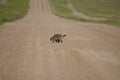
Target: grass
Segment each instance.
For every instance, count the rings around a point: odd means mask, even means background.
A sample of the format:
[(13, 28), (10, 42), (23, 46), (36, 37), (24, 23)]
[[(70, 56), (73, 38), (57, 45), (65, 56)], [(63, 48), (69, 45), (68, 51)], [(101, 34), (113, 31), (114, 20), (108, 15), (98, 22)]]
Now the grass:
[(77, 17), (73, 15), (73, 11), (69, 8), (67, 4), (68, 4), (67, 1), (68, 0), (50, 0), (50, 2), (52, 6), (53, 11), (55, 15), (59, 16), (64, 18), (77, 20), (84, 21), (88, 21), (90, 20), (86, 20), (81, 18), (77, 18)]
[(78, 18), (78, 17), (73, 15), (73, 13), (69, 7), (68, 8), (67, 0), (50, 0), (52, 4), (52, 5), (54, 8), (53, 10), (56, 15), (60, 16), (65, 18), (72, 19), (85, 22), (93, 22), (102, 23), (114, 25), (116, 26), (120, 26), (120, 7), (119, 3), (120, 5), (120, 0), (70, 0), (74, 7), (78, 12), (81, 12), (92, 17), (100, 17), (108, 19), (104, 21), (103, 21), (87, 20), (89, 19)]
[(2, 24), (6, 22), (13, 21), (17, 19), (19, 19), (23, 17), (25, 17), (23, 16), (27, 13), (29, 6), (28, 7), (29, 0), (7, 0), (9, 1), (5, 4), (4, 5), (0, 5), (0, 24)]
[(50, 0), (50, 2), (53, 7), (53, 11), (56, 15), (67, 18), (67, 17), (72, 16), (74, 16), (71, 14), (73, 14), (71, 10), (71, 8), (70, 10), (68, 6), (67, 5), (67, 1), (65, 0)]

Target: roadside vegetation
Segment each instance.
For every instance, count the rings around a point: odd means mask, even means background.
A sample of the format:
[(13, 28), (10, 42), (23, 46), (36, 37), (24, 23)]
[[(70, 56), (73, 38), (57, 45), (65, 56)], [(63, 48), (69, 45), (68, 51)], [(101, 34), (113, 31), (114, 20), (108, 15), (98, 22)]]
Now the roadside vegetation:
[(68, 6), (67, 4), (67, 0), (50, 0), (50, 2), (52, 6), (53, 12), (57, 15), (62, 17), (69, 18), (71, 16), (73, 16), (73, 14), (71, 10)]
[(6, 22), (13, 21), (17, 19), (19, 19), (25, 16), (27, 12), (29, 7), (28, 4), (30, 0), (0, 0), (0, 24), (2, 24)]
[(70, 2), (71, 2), (74, 8), (75, 9), (77, 10), (75, 11), (81, 12), (87, 15), (92, 17), (105, 18), (106, 20), (101, 21), (103, 20), (98, 21), (100, 20), (95, 21), (97, 20), (92, 20), (80, 18), (74, 15), (73, 14), (73, 13), (69, 6), (68, 7), (68, 2), (67, 2), (68, 0), (56, 0), (50, 0), (53, 7), (53, 10), (55, 14), (62, 17), (76, 20), (81, 21), (87, 22), (91, 22), (104, 23), (113, 25), (118, 26), (120, 26), (120, 7), (119, 3), (120, 5), (120, 0), (69, 0)]

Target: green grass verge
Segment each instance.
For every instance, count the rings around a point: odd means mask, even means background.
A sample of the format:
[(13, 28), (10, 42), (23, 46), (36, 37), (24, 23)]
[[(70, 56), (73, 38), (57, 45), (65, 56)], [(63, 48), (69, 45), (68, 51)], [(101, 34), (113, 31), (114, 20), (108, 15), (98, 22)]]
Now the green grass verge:
[(78, 17), (74, 16), (72, 10), (68, 7), (67, 3), (68, 5), (67, 0), (49, 0), (52, 7), (52, 9), (55, 15), (59, 16), (60, 17), (66, 18), (67, 19), (71, 19), (83, 21), (85, 22), (86, 21), (90, 21), (85, 19), (80, 18), (76, 18)]
[(2, 5), (0, 5), (0, 24), (2, 24), (6, 22), (15, 21), (13, 20), (19, 19), (25, 16), (27, 12), (29, 7), (28, 4), (30, 0), (8, 0), (8, 2), (6, 4)]
[(120, 26), (120, 8), (119, 10), (120, 6), (120, 1), (118, 0), (70, 0), (74, 7), (78, 12), (81, 12), (92, 17), (100, 17), (108, 19), (104, 21), (98, 20), (100, 21), (91, 20), (79, 18), (73, 15), (73, 13), (69, 7), (68, 8), (67, 0), (50, 0), (51, 4), (52, 4), (54, 13), (59, 16), (62, 17), (69, 19), (70, 19), (86, 22), (93, 22), (102, 23), (109, 24), (117, 26)]
[(73, 16), (73, 14), (71, 10), (71, 8), (70, 10), (68, 6), (67, 5), (67, 1), (65, 0), (50, 0), (51, 6), (52, 4), (53, 11), (56, 15), (67, 18), (67, 17), (72, 16)]

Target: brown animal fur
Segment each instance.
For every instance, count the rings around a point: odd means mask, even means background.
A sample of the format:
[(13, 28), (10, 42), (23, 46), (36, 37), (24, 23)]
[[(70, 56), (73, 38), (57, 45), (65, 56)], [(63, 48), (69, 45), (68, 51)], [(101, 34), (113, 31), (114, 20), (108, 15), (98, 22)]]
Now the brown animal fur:
[(54, 35), (50, 38), (50, 42), (51, 40), (53, 44), (54, 42), (58, 43), (61, 42), (62, 44), (63, 40), (62, 39), (66, 36), (68, 35), (56, 34)]

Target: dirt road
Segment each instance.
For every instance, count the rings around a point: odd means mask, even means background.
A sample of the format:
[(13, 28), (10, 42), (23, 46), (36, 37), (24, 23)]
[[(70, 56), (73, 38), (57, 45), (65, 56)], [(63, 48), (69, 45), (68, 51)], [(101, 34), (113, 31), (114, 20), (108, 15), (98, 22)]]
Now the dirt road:
[[(120, 80), (120, 28), (108, 25), (102, 24), (85, 23), (62, 19), (58, 17), (53, 15), (51, 8), (49, 4), (48, 0), (31, 0), (30, 4), (30, 8), (27, 15), (22, 19), (14, 22), (8, 23), (4, 25), (0, 26), (0, 80)], [(64, 37), (64, 42), (59, 44), (50, 42), (49, 39), (54, 33), (60, 33), (69, 35), (65, 39)]]

